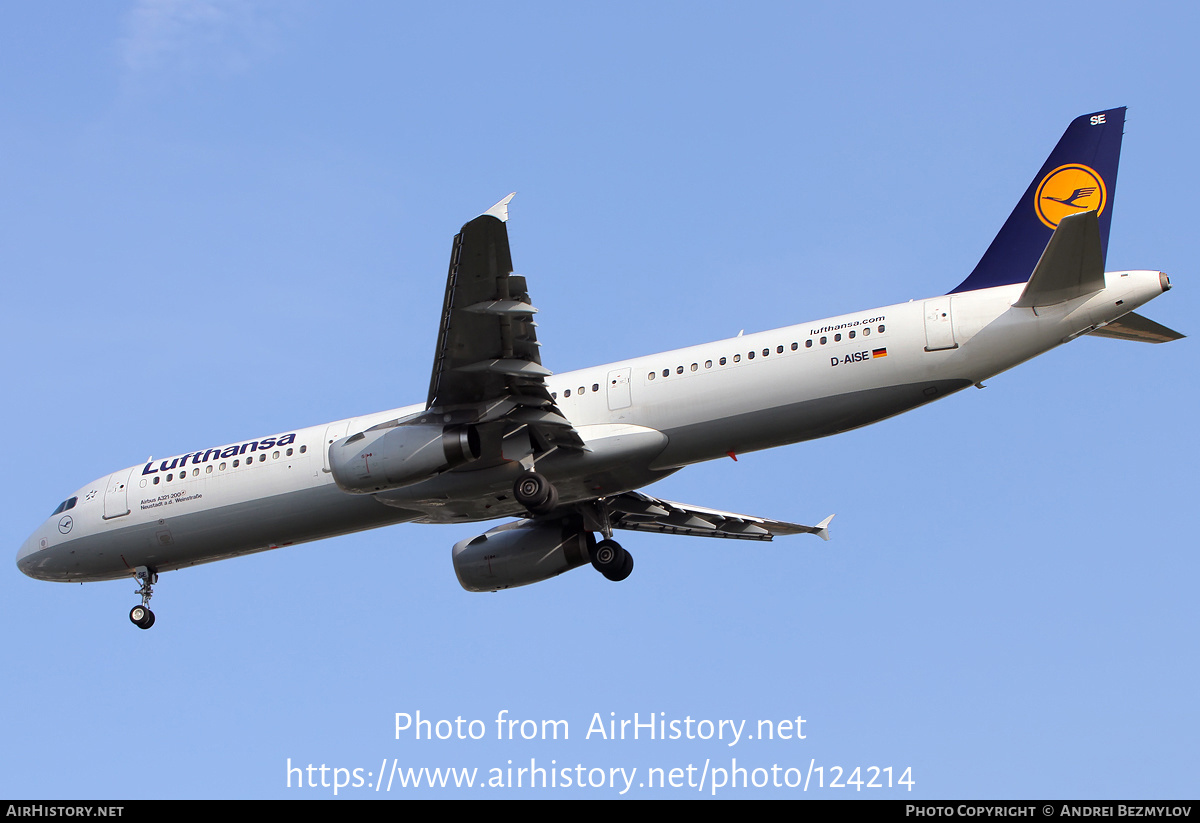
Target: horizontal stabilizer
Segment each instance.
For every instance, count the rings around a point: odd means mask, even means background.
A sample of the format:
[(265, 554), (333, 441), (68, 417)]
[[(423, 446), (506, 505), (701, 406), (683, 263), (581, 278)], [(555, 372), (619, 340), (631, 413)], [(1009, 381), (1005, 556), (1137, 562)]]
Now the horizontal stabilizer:
[(1096, 211), (1089, 211), (1062, 218), (1042, 254), (1024, 291), (1014, 305), (1032, 308), (1051, 305), (1099, 291), (1105, 287), (1099, 224)]
[(1131, 312), (1122, 317), (1089, 333), (1094, 336), (1125, 340), (1154, 343), (1161, 343), (1181, 339), (1186, 336), (1138, 314)]

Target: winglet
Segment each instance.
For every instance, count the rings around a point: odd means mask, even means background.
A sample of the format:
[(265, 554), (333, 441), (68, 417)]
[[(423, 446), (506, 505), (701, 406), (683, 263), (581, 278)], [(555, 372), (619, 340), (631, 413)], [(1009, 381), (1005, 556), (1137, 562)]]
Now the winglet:
[(830, 538), (828, 530), (828, 525), (835, 515), (831, 514), (817, 525), (816, 529), (813, 533), (815, 534), (823, 540), (828, 541)]
[(497, 218), (502, 222), (506, 222), (508, 218), (508, 205), (512, 198), (515, 196), (516, 192), (512, 192), (483, 213)]

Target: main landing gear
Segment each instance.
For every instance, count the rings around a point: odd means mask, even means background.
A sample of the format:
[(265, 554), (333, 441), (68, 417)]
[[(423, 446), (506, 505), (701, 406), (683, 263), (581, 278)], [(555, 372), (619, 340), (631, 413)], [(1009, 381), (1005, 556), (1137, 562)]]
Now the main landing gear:
[(515, 481), (513, 490), (516, 500), (534, 515), (540, 515), (547, 514), (558, 506), (558, 492), (552, 483), (545, 477), (535, 471), (530, 470), (525, 472)]
[(589, 551), (591, 562), (594, 568), (611, 581), (618, 582), (627, 578), (632, 571), (634, 564), (632, 555), (615, 541), (610, 539), (605, 539), (598, 542)]
[(152, 586), (157, 582), (158, 574), (145, 567), (138, 566), (135, 570), (135, 577), (143, 585), (134, 593), (141, 596), (142, 600), (141, 605), (136, 606), (130, 611), (129, 618), (134, 625), (144, 630), (150, 628), (155, 622), (154, 613), (149, 609), (148, 605), (153, 593)]
[[(634, 562), (631, 554), (612, 538), (612, 531), (607, 502), (600, 500), (585, 512), (585, 528), (588, 532), (589, 558), (593, 567), (609, 580), (616, 581), (625, 580), (633, 570)], [(535, 516), (548, 514), (557, 508), (559, 499), (557, 489), (547, 478), (533, 470), (527, 470), (515, 481), (513, 490), (515, 499)], [(602, 540), (593, 543), (590, 531), (599, 531), (603, 536)]]
[(631, 554), (612, 538), (612, 519), (607, 499), (601, 498), (582, 510), (586, 528), (600, 532), (603, 539), (593, 544), (589, 541), (589, 555), (592, 566), (609, 580), (616, 582), (625, 580), (633, 570), (634, 562)]

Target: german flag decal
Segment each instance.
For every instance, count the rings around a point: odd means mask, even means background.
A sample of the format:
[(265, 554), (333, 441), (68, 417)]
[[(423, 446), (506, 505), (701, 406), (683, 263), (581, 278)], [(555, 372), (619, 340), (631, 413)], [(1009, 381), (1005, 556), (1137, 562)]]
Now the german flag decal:
[(872, 350), (872, 359), (882, 358), (887, 356), (887, 348), (880, 348)]

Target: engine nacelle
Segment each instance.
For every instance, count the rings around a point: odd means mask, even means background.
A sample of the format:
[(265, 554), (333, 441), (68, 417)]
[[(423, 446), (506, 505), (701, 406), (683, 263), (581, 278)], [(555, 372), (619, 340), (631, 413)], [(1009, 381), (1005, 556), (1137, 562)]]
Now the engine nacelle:
[(594, 540), (593, 535), (567, 520), (551, 521), (523, 520), (498, 527), (478, 536), (455, 544), (452, 551), (454, 569), (460, 583), (466, 591), (487, 592), (536, 583), (580, 566), (589, 562), (589, 546)]
[(329, 448), (330, 469), (339, 488), (352, 493), (373, 493), (410, 485), (477, 459), (480, 454), (479, 436), (473, 428), (445, 428), (439, 425), (418, 424), (393, 426), (368, 430), (334, 442)]

